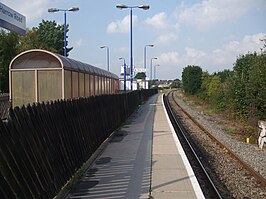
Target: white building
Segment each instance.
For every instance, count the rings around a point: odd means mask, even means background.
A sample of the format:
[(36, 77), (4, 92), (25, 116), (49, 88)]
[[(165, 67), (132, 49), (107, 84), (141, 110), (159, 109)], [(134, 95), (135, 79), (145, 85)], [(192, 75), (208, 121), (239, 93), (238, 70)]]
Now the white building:
[[(138, 80), (133, 80), (133, 90), (136, 90), (145, 89), (145, 84), (144, 80), (140, 79), (136, 79)], [(119, 79), (119, 84), (120, 90), (124, 90), (124, 79), (122, 78)], [(130, 80), (126, 80), (126, 90), (130, 90), (131, 86), (130, 88)], [(146, 89), (148, 89), (148, 81), (146, 81)]]

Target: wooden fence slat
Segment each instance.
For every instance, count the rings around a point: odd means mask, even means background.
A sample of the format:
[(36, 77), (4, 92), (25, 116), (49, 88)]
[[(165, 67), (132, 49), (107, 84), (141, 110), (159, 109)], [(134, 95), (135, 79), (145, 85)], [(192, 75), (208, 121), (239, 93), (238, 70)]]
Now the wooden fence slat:
[(3, 134), (3, 130), (1, 133), (0, 146), (0, 162), (1, 162), (0, 166), (0, 170), (2, 174), (6, 180), (12, 190), (14, 194), (15, 195), (20, 198), (26, 198), (28, 195), (27, 191), (24, 190), (24, 186), (21, 187), (21, 185), (22, 181), (21, 176), (18, 171), (18, 169), (15, 163), (14, 162), (12, 152), (11, 154), (9, 150), (7, 147), (6, 143), (10, 144), (8, 143), (11, 143), (5, 140), (5, 135), (7, 135), (8, 134)]
[(34, 196), (38, 196), (43, 194), (44, 189), (42, 186), (39, 178), (41, 174), (39, 169), (40, 165), (36, 165), (36, 155), (38, 151), (36, 149), (36, 143), (31, 140), (27, 140), (32, 137), (31, 130), (28, 129), (27, 124), (28, 119), (25, 115), (25, 107), (22, 107), (22, 109), (20, 109), (16, 107), (13, 112), (10, 113), (11, 121), (10, 125), (13, 138), (15, 144), (15, 148), (13, 149), (13, 153), (17, 155), (16, 160), (21, 162), (19, 164), (23, 170), (21, 171), (25, 176), (26, 174), (25, 179), (27, 175), (31, 180), (27, 183), (31, 183), (26, 186), (30, 189), (28, 190), (33, 194), (33, 198)]
[(3, 199), (15, 199), (15, 196), (12, 190), (5, 179), (1, 172), (0, 170), (0, 173), (0, 198)]

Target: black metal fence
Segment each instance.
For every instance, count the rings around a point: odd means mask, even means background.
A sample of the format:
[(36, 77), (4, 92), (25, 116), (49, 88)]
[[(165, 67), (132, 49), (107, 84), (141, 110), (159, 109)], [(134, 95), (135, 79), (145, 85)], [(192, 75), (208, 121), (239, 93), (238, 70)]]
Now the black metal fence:
[(109, 135), (122, 124), (141, 102), (157, 92), (156, 90), (144, 90), (131, 92), (125, 94), (111, 95), (106, 95), (65, 101), (61, 100), (45, 104), (36, 104), (26, 107), (10, 109), (9, 113), (9, 117), (6, 122), (0, 121), (0, 199), (9, 199), (16, 198), (20, 199), (41, 198), (52, 198), (59, 192), (61, 188), (92, 154)]

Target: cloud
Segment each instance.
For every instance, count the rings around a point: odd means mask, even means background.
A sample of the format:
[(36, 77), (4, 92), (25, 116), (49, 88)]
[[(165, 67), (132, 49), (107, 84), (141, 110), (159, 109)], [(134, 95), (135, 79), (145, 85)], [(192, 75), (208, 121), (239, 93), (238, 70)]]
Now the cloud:
[(230, 41), (220, 48), (213, 50), (209, 52), (204, 51), (190, 47), (185, 47), (185, 53), (180, 54), (176, 51), (165, 52), (160, 54), (157, 62), (163, 67), (165, 72), (172, 71), (173, 75), (179, 71), (180, 75), (182, 73), (182, 69), (188, 65), (196, 65), (201, 66), (203, 70), (207, 70), (210, 74), (211, 73), (219, 71), (226, 69), (232, 69), (233, 65), (237, 58), (240, 54), (245, 54), (249, 52), (260, 52), (260, 48), (263, 46), (263, 42), (259, 41), (265, 36), (264, 32), (252, 35), (245, 35), (242, 39), (238, 40), (234, 40)]
[(239, 41), (233, 40), (235, 41), (230, 41), (226, 44), (220, 49), (216, 49), (212, 51), (210, 55), (212, 59), (211, 61), (213, 65), (229, 65), (235, 62), (236, 61), (236, 57), (242, 54), (252, 53), (255, 52), (259, 52), (263, 45), (263, 42), (260, 40), (265, 37), (266, 33), (257, 33), (259, 34), (250, 35), (246, 35)]
[(164, 65), (165, 64), (177, 65), (179, 62), (179, 56), (178, 52), (172, 51), (171, 52), (167, 52), (163, 53), (158, 57), (158, 62), (159, 60), (160, 64)]
[(167, 27), (167, 23), (166, 19), (167, 17), (165, 13), (163, 12), (161, 12), (157, 14), (150, 18), (147, 18), (145, 21), (146, 24), (154, 27), (160, 29), (165, 29)]
[(195, 58), (200, 58), (206, 55), (206, 53), (202, 51), (194, 49), (195, 48), (186, 47), (185, 49), (188, 57)]
[(266, 1), (264, 0), (235, 0), (205, 0), (200, 3), (194, 4), (190, 7), (184, 5), (179, 15), (180, 22), (195, 25), (200, 29), (207, 28), (221, 22), (232, 20), (235, 20), (240, 17), (244, 15), (250, 11), (254, 9), (259, 9), (266, 6)]
[(120, 47), (116, 49), (115, 48), (115, 52), (120, 53), (127, 53), (129, 49), (127, 48), (129, 47)]
[(172, 21), (172, 18), (168, 16), (167, 16), (165, 12), (161, 12), (154, 15), (154, 16), (145, 20), (145, 24), (155, 29), (154, 33), (157, 35), (157, 36), (154, 43), (157, 45), (166, 44), (167, 44), (174, 41), (178, 39), (178, 34), (180, 30), (180, 26), (179, 25), (176, 21)]
[(163, 34), (158, 36), (156, 39), (155, 44), (158, 45), (162, 44), (166, 44), (177, 39), (178, 38), (178, 34), (174, 33), (166, 33), (168, 34)]
[[(129, 15), (125, 17), (121, 20), (118, 20), (114, 22), (112, 22), (108, 25), (107, 29), (107, 33), (128, 33), (129, 31), (129, 27), (130, 17)], [(132, 16), (132, 20), (133, 26), (137, 23), (138, 19), (139, 18), (135, 15)]]

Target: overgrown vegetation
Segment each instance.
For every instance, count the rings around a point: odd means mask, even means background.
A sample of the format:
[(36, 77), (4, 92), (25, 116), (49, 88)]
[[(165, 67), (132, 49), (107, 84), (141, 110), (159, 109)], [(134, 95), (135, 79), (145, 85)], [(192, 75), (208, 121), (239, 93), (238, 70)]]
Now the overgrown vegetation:
[(264, 38), (264, 50), (259, 54), (255, 52), (239, 56), (236, 61), (232, 70), (226, 70), (210, 74), (207, 72), (201, 72), (201, 68), (198, 66), (188, 66), (184, 69), (182, 74), (183, 86), (183, 90), (188, 94), (197, 96), (200, 99), (212, 105), (217, 111), (230, 111), (235, 117), (235, 118), (255, 124), (259, 120), (266, 120), (266, 54), (265, 49), (266, 41)]

